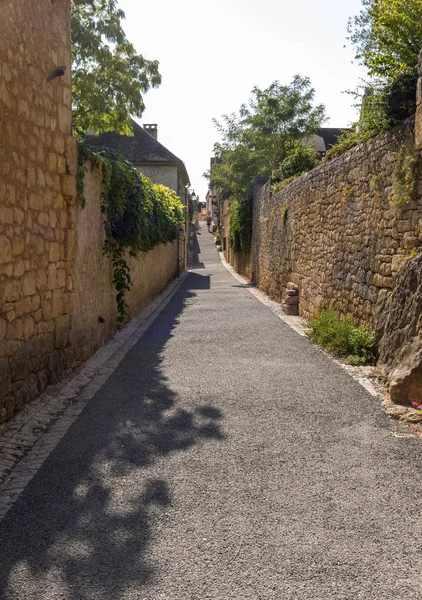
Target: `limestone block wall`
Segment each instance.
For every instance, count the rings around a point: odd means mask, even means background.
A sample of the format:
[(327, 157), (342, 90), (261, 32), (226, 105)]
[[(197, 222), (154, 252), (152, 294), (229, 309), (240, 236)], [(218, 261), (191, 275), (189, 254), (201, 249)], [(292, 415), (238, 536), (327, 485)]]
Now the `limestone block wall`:
[(390, 204), (395, 161), (402, 146), (414, 147), (414, 120), (410, 119), (393, 131), (381, 135), (318, 167), (294, 181), (281, 192), (271, 195), (268, 182), (254, 194), (253, 276), (260, 288), (278, 301), (282, 300), (289, 280), (298, 285), (300, 290), (300, 314), (309, 320), (320, 309), (334, 305), (342, 314), (349, 313), (360, 323), (372, 324), (375, 303), (380, 292), (392, 289), (395, 275), (411, 252), (422, 244), (422, 182), (419, 182), (418, 198), (397, 209)]
[[(0, 422), (11, 415), (14, 411), (41, 391), (74, 361), (68, 341), (73, 298), (72, 259), (75, 219), (75, 179), (76, 153), (71, 128), (70, 47), (70, 0), (36, 0), (5, 0), (1, 5), (0, 50)], [(61, 66), (67, 67), (64, 74), (47, 81), (48, 76)]]
[[(76, 237), (74, 271), (75, 305), (72, 320), (71, 342), (77, 360), (85, 360), (90, 356), (113, 335), (116, 329), (117, 314), (115, 297), (116, 293), (112, 281), (111, 259), (103, 255), (104, 231), (103, 219), (101, 211), (102, 175), (98, 168), (88, 162), (88, 172), (85, 178), (85, 191), (86, 205), (84, 209), (78, 206), (76, 220)], [(158, 246), (148, 253), (141, 253), (135, 258), (130, 260), (130, 267), (133, 284), (131, 292), (127, 296), (130, 316), (133, 317), (150, 303), (177, 275), (177, 241), (164, 245)]]

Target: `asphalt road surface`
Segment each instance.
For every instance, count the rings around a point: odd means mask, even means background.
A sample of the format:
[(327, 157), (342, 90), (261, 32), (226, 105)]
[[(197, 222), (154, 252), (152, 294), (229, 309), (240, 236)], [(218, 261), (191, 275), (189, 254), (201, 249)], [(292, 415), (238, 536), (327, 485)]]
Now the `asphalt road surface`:
[(380, 406), (349, 375), (265, 307), (221, 265), (211, 234), (202, 226), (195, 269), (136, 346), (128, 354), (63, 438), (0, 525), (0, 598), (10, 600), (107, 600), (130, 599), (157, 600), (300, 600), (353, 600), (422, 599), (422, 446), (418, 440), (395, 438)]

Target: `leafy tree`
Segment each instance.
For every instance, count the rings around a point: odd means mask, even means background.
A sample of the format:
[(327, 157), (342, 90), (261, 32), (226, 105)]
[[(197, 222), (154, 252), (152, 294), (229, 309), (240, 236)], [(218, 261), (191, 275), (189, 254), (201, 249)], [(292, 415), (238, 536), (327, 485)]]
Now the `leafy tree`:
[(323, 105), (314, 105), (314, 90), (311, 86), (309, 78), (297, 75), (289, 85), (282, 85), (277, 80), (264, 90), (254, 87), (248, 102), (240, 107), (239, 114), (223, 115), (222, 122), (214, 120), (215, 125), (221, 136), (221, 142), (215, 144), (214, 150), (219, 159), (207, 175), (210, 180), (210, 187), (217, 190), (222, 198), (231, 198), (231, 224), (230, 243), (235, 250), (247, 251), (250, 246), (250, 237), (252, 217), (252, 207), (253, 181), (256, 176), (266, 176), (278, 180), (294, 177), (314, 167), (317, 162), (317, 153), (305, 143), (321, 125), (325, 118), (325, 110)]
[(72, 67), (73, 117), (74, 125), (84, 131), (91, 129), (98, 131), (114, 130), (123, 133), (131, 133), (131, 116), (141, 116), (144, 110), (143, 94), (151, 87), (157, 87), (161, 81), (157, 61), (149, 61), (135, 51), (135, 47), (128, 40), (122, 27), (122, 21), (125, 17), (124, 13), (117, 5), (117, 0), (73, 0), (71, 14), (72, 50)]
[(249, 102), (240, 107), (239, 114), (223, 115), (221, 123), (214, 119), (215, 125), (220, 134), (222, 141), (214, 146), (215, 154), (220, 157), (220, 162), (214, 165), (210, 174), (212, 187), (216, 187), (225, 197), (245, 193), (253, 180), (254, 176), (289, 177), (307, 170), (316, 164), (316, 156), (304, 143), (321, 125), (325, 118), (325, 110), (323, 105), (314, 106), (314, 90), (311, 86), (309, 78), (296, 75), (290, 85), (282, 85), (276, 80), (266, 89), (253, 88)]
[(363, 95), (359, 90), (354, 94), (360, 105), (360, 119), (351, 131), (345, 133), (327, 154), (327, 158), (331, 158), (360, 143), (390, 128), (413, 114), (416, 109), (417, 68), (419, 53), (422, 47), (422, 0), (362, 0), (363, 8), (359, 14), (348, 22), (349, 39), (355, 47), (357, 60), (368, 69), (371, 81), (365, 85), (366, 90)]
[(394, 79), (399, 73), (413, 71), (417, 65), (419, 53), (422, 47), (422, 0), (362, 0), (363, 8), (357, 16), (349, 21), (349, 31), (350, 39), (356, 50), (356, 57), (368, 70), (371, 77), (389, 80)]

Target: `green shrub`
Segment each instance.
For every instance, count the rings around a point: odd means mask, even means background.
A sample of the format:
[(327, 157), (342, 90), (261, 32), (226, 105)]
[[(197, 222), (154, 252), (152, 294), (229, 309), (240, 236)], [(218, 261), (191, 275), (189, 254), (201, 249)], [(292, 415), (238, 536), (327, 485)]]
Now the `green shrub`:
[(375, 332), (371, 329), (358, 325), (353, 321), (351, 316), (341, 317), (333, 308), (321, 311), (309, 324), (308, 336), (318, 344), (340, 357), (346, 357), (346, 363), (353, 365), (359, 365), (376, 362), (377, 352), (375, 340)]
[(103, 252), (110, 257), (113, 270), (113, 283), (116, 290), (117, 316), (118, 325), (122, 325), (128, 316), (127, 305), (125, 298), (126, 294), (131, 288), (132, 282), (128, 257), (134, 257), (140, 252), (147, 252), (159, 244), (165, 244), (177, 238), (179, 225), (184, 221), (184, 207), (180, 199), (174, 191), (159, 184), (155, 184), (148, 178), (143, 175), (117, 151), (109, 148), (88, 146), (85, 137), (80, 137), (79, 142), (79, 167), (77, 179), (78, 200), (83, 208), (86, 203), (84, 192), (84, 181), (87, 170), (85, 163), (89, 158), (98, 165), (102, 172), (103, 188), (101, 211), (104, 217), (105, 238)]
[(219, 252), (222, 252), (222, 247), (223, 246), (219, 245), (218, 244), (217, 249)]
[(253, 202), (253, 188), (249, 188), (248, 195), (240, 199), (233, 199), (230, 203), (230, 218), (229, 241), (231, 249), (235, 252), (242, 252), (245, 254), (249, 254), (251, 248), (252, 234)]

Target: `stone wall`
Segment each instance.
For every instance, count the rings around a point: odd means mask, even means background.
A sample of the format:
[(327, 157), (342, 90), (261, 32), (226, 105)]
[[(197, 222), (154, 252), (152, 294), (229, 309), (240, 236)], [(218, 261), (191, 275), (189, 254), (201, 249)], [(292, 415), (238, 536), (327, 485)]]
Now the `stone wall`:
[(360, 323), (370, 325), (373, 321), (373, 312), (380, 291), (392, 290), (395, 275), (411, 252), (422, 244), (422, 186), (420, 181), (417, 199), (407, 201), (400, 209), (391, 204), (394, 167), (400, 148), (405, 147), (410, 153), (414, 146), (414, 120), (410, 119), (402, 125), (321, 165), (296, 180), (280, 192), (271, 196), (269, 182), (256, 190), (254, 208), (253, 276), (259, 287), (279, 302), (283, 299), (287, 283), (291, 281), (300, 287), (300, 314), (309, 320), (320, 309), (333, 305), (343, 314), (349, 313)]
[[(103, 228), (100, 210), (102, 187), (98, 170), (89, 170), (86, 185), (87, 207), (83, 211), (76, 201), (77, 146), (71, 132), (70, 23), (70, 0), (7, 0), (1, 4), (0, 49), (0, 423), (58, 379), (75, 361), (87, 358), (115, 332), (116, 316), (115, 297), (109, 260), (102, 254)], [(133, 289), (129, 295), (130, 315), (134, 316), (173, 279), (177, 272), (177, 243), (159, 247), (132, 260)], [(181, 241), (181, 249), (184, 259), (184, 245)]]
[[(115, 297), (116, 293), (112, 281), (111, 259), (103, 255), (104, 228), (101, 210), (102, 176), (100, 170), (88, 162), (88, 172), (85, 178), (85, 188), (86, 208), (78, 207), (76, 222), (76, 237), (74, 270), (75, 308), (72, 319), (71, 343), (77, 360), (85, 360), (111, 337), (115, 331), (117, 314)], [(129, 261), (133, 284), (132, 289), (126, 298), (129, 305), (129, 313), (132, 318), (138, 313), (172, 281), (177, 274), (177, 241), (164, 245), (158, 246), (148, 253), (140, 253), (136, 258)]]
[[(69, 44), (70, 0), (5, 1), (1, 5), (0, 49), (0, 334), (0, 422), (57, 378), (74, 361), (69, 344), (70, 315), (72, 311), (73, 289), (71, 262), (75, 220), (75, 179), (76, 155), (74, 141), (71, 137), (70, 49)], [(64, 75), (46, 80), (57, 68), (66, 66)]]

